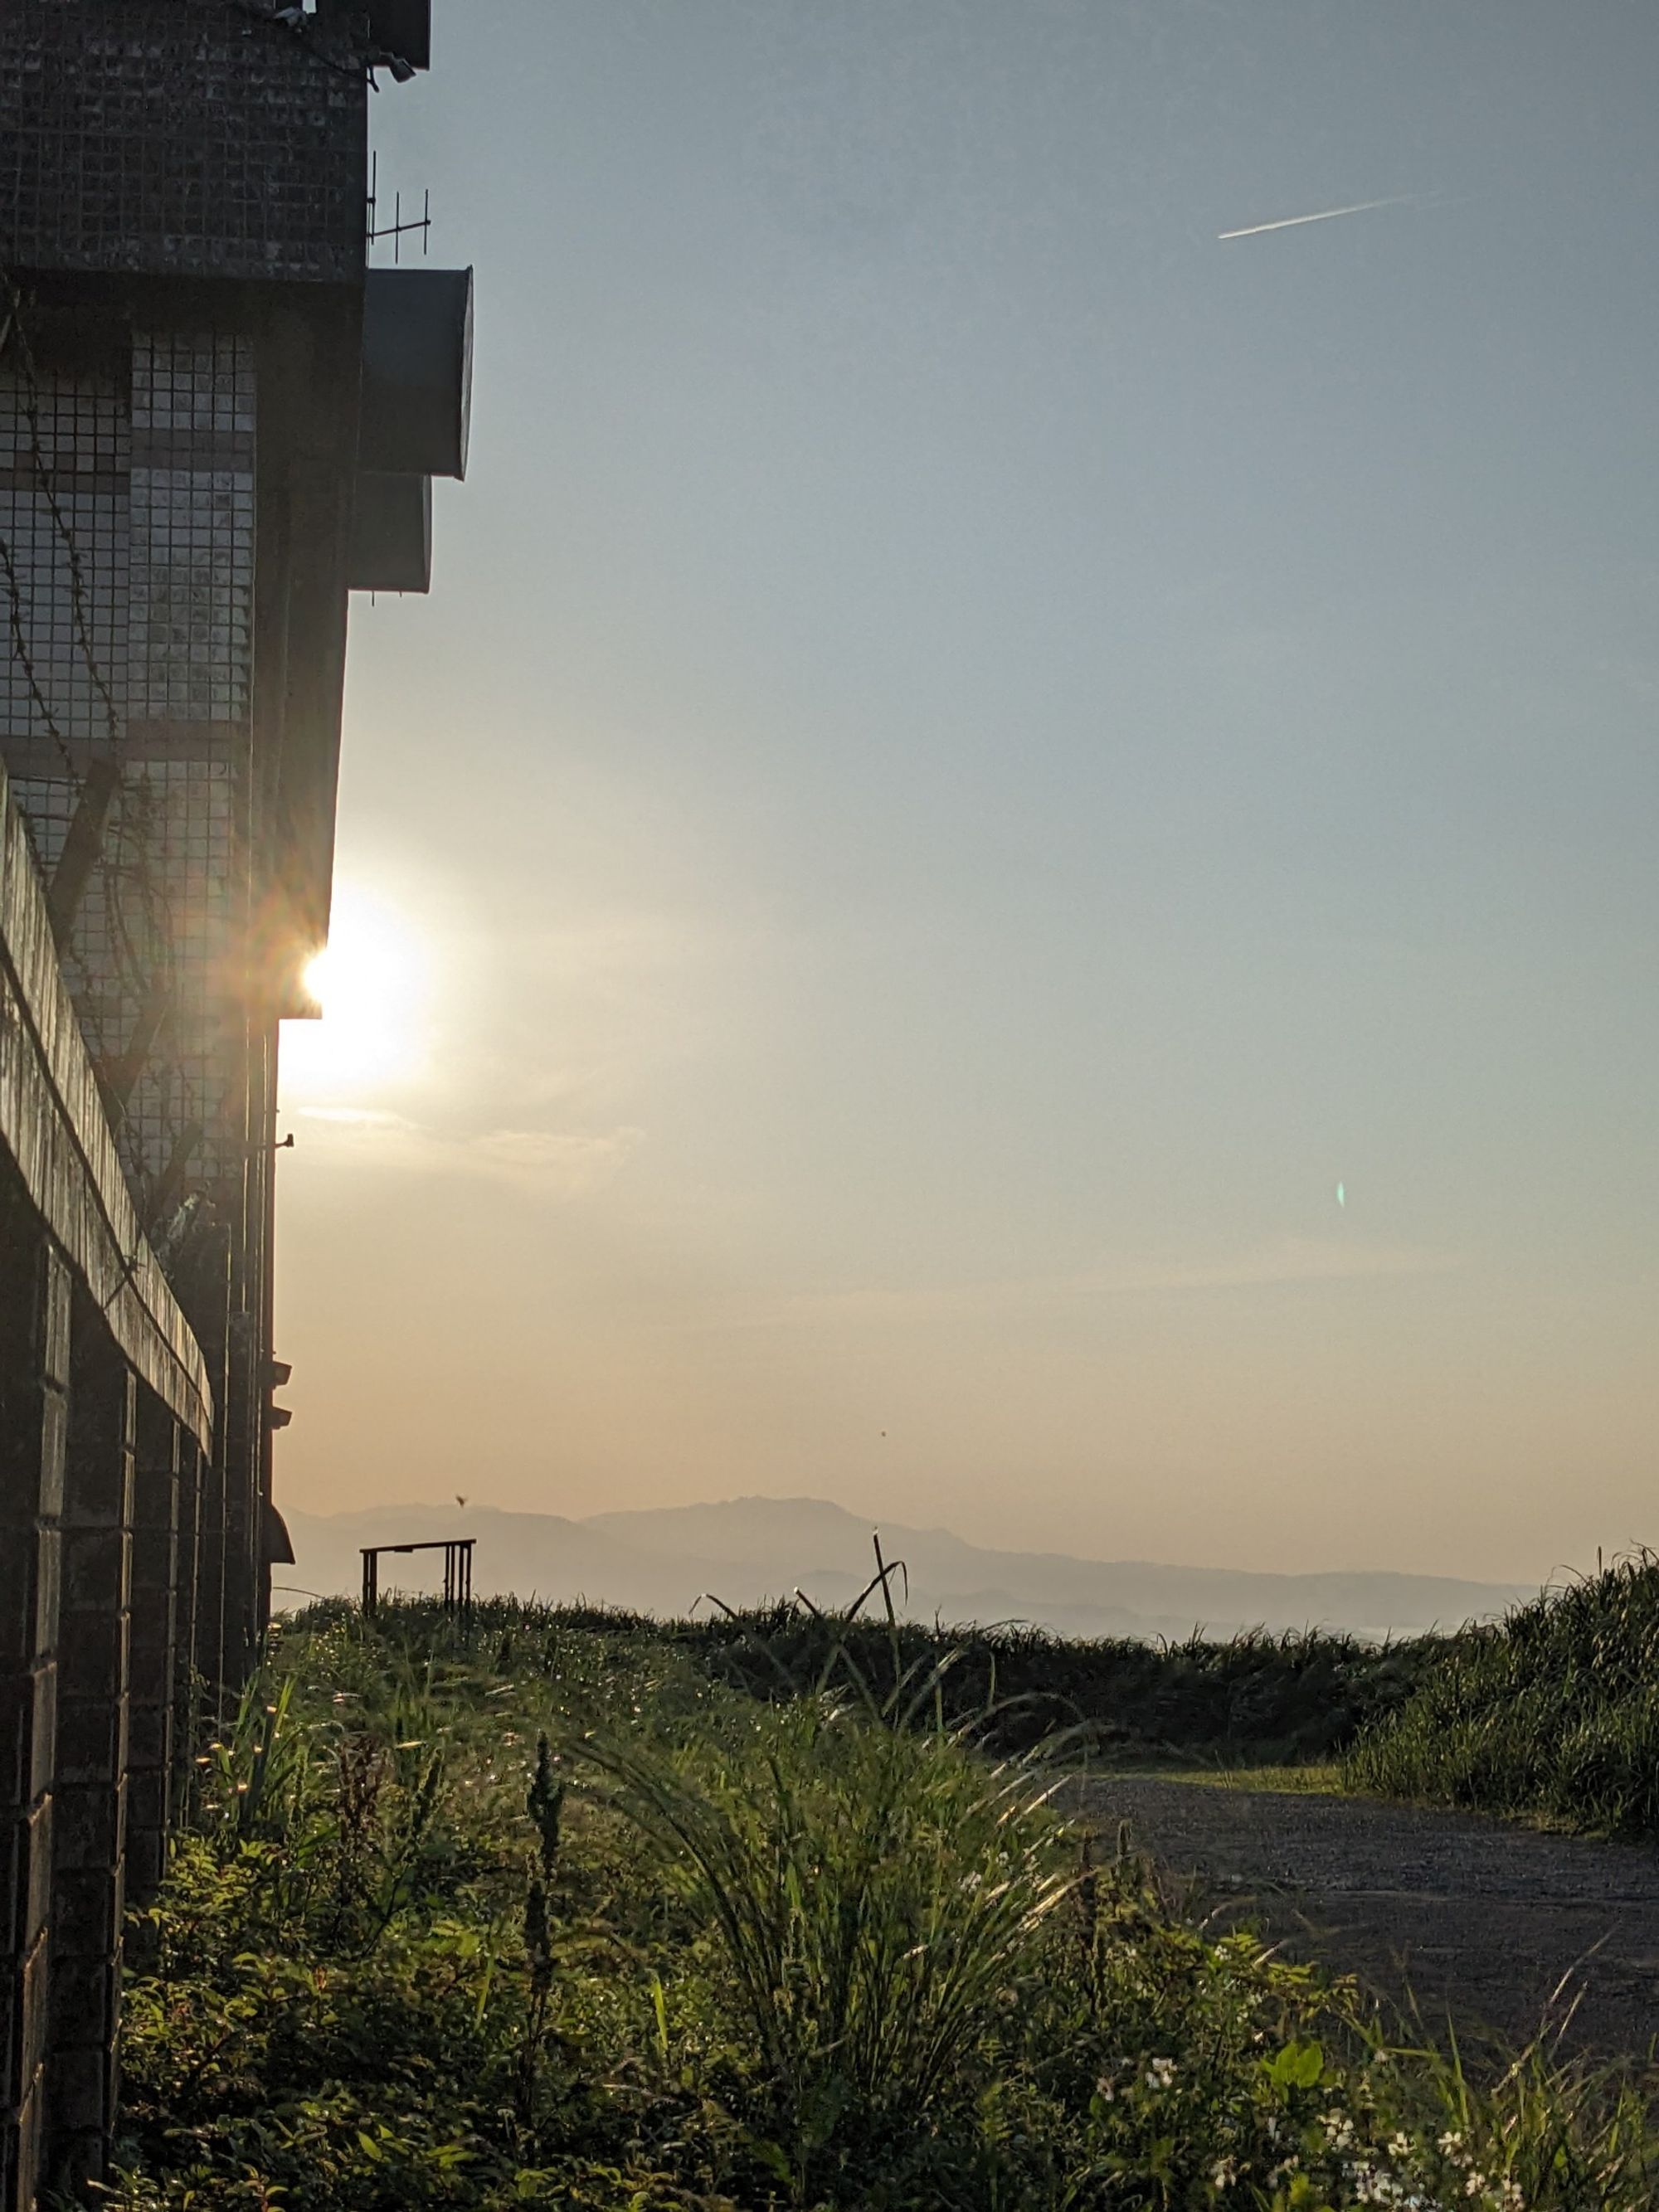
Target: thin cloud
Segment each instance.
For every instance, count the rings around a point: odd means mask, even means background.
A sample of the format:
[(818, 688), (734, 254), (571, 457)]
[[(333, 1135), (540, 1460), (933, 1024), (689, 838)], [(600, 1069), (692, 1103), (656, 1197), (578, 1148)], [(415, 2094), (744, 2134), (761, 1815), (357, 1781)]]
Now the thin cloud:
[(471, 1171), (541, 1183), (555, 1182), (568, 1195), (580, 1194), (611, 1180), (643, 1139), (643, 1132), (635, 1127), (623, 1127), (604, 1133), (497, 1130), (471, 1139), (461, 1148), (465, 1164)]
[(643, 1139), (643, 1131), (629, 1126), (602, 1132), (501, 1129), (465, 1133), (441, 1132), (389, 1112), (341, 1107), (307, 1107), (297, 1109), (301, 1118), (321, 1125), (314, 1135), (324, 1148), (349, 1146), (356, 1164), (404, 1175), (472, 1176), (520, 1183), (543, 1194), (567, 1199), (585, 1195), (611, 1182)]
[(1170, 1262), (1148, 1260), (1060, 1277), (1013, 1279), (952, 1285), (850, 1290), (789, 1297), (745, 1316), (752, 1326), (815, 1324), (835, 1321), (882, 1324), (1018, 1311), (1108, 1299), (1240, 1292), (1254, 1290), (1421, 1277), (1451, 1273), (1464, 1264), (1458, 1255), (1434, 1249), (1285, 1238), (1239, 1255)]
[(361, 1129), (410, 1129), (416, 1126), (404, 1117), (386, 1110), (342, 1106), (304, 1105), (295, 1109), (296, 1117), (341, 1127)]

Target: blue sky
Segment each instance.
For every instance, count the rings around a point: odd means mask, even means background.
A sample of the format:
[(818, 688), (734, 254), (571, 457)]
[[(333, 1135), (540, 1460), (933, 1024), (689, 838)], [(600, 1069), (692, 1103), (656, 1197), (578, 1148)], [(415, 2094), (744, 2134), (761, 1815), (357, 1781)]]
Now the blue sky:
[[(477, 264), (478, 335), (471, 478), (441, 489), (433, 596), (355, 609), (341, 874), (419, 975), (384, 1066), (295, 1056), (281, 1287), (296, 1410), (278, 1478), (301, 1504), (468, 1493), (556, 1510), (801, 1490), (994, 1541), (1255, 1566), (1397, 1565), (1523, 1578), (1651, 1533), (1659, 1146), (1654, 1133), (1659, 416), (1659, 164), (1650, 117), (1659, 22), (1635, 6), (815, 0), (439, 0), (432, 76), (374, 103), (382, 188), (433, 191), (434, 260)], [(1220, 230), (1396, 195), (1405, 204), (1224, 244)]]

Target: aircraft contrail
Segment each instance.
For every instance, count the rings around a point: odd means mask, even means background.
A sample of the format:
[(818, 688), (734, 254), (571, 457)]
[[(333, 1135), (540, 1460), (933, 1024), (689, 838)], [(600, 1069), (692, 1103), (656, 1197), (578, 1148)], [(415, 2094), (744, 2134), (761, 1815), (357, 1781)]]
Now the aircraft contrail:
[(1411, 204), (1421, 195), (1412, 194), (1390, 197), (1234, 229), (1218, 234), (1218, 240), (1223, 242), (1326, 221), (1346, 216)]

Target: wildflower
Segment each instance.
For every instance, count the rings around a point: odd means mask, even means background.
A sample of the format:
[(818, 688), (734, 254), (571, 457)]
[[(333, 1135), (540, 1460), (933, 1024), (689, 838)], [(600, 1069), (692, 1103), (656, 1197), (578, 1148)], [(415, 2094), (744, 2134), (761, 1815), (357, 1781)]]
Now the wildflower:
[(1322, 2124), (1327, 2142), (1335, 2148), (1341, 2149), (1347, 2148), (1353, 2141), (1353, 2125), (1351, 2118), (1338, 2111), (1331, 2111), (1322, 2116)]
[(1389, 2155), (1397, 2160), (1405, 2160), (1410, 2154), (1412, 2146), (1409, 2139), (1403, 2131), (1397, 2130), (1389, 2137), (1387, 2147)]
[(1486, 2176), (1472, 2170), (1468, 2174), (1465, 2185), (1465, 2196), (1473, 2197), (1483, 2193), (1486, 2188)]
[(1365, 2177), (1356, 2187), (1356, 2201), (1360, 2204), (1385, 2206), (1393, 2205), (1410, 2208), (1410, 2212), (1436, 2212), (1429, 2200), (1419, 2195), (1408, 2194), (1406, 2185), (1382, 2172), (1365, 2169)]
[(1155, 2091), (1165, 2090), (1170, 2087), (1177, 2069), (1175, 2060), (1165, 2057), (1155, 2057), (1149, 2061), (1146, 2081), (1146, 2087)]
[(1230, 2156), (1223, 2156), (1214, 2166), (1210, 2177), (1212, 2188), (1218, 2191), (1231, 2187), (1236, 2179), (1236, 2168), (1234, 2160)]
[(1448, 2130), (1438, 2137), (1437, 2146), (1442, 2154), (1451, 2158), (1455, 2158), (1462, 2150), (1464, 2138), (1460, 2131)]
[(1109, 2103), (1115, 2101), (1116, 2093), (1114, 2082), (1110, 2075), (1103, 2074), (1097, 2081), (1096, 2094), (1103, 2101)]

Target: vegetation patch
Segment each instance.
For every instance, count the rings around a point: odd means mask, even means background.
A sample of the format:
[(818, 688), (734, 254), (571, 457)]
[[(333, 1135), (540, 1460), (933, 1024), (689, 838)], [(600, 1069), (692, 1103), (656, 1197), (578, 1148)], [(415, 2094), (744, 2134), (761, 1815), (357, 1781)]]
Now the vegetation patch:
[[(1121, 1762), (1198, 1760), (1241, 1768), (1328, 1762), (1408, 1698), (1442, 1645), (1433, 1636), (1382, 1644), (1319, 1632), (1252, 1632), (1222, 1640), (1066, 1639), (1028, 1625), (951, 1628), (824, 1615), (800, 1601), (657, 1628), (703, 1673), (763, 1698), (793, 1695), (796, 1686), (848, 1661), (866, 1675), (889, 1670), (895, 1636), (902, 1669), (944, 1669), (940, 1680), (947, 1719), (977, 1725), (985, 1739), (1004, 1751), (1026, 1748), (1066, 1729), (1082, 1729), (1094, 1754)], [(653, 1625), (629, 1620), (637, 1633)]]
[(466, 1636), (418, 1605), (361, 1619), (327, 1608), (281, 1631), (266, 1674), (203, 1769), (199, 1819), (177, 1842), (165, 1894), (135, 1929), (125, 2048), (127, 2137), (109, 2201), (130, 2212), (242, 2207), (392, 2212), (419, 2207), (873, 2212), (1194, 2207), (1632, 2208), (1651, 2203), (1659, 2161), (1644, 2100), (1620, 2077), (1553, 2064), (1540, 2049), (1492, 2065), (1389, 2045), (1350, 1988), (1275, 1958), (1248, 1932), (1217, 1937), (1190, 1923), (1127, 1851), (1105, 1856), (1053, 1808), (1054, 1771), (1041, 1752), (985, 1749), (982, 1725), (957, 1721), (950, 1652), (911, 1653), (899, 1625), (857, 1649), (828, 1632), (818, 1666), (761, 1698), (659, 1629), (516, 1606), (480, 1607)]
[(1644, 1551), (1515, 1610), (1499, 1625), (1467, 1628), (1425, 1656), (1415, 1686), (1394, 1711), (1374, 1720), (1351, 1747), (1343, 1768), (1349, 1786), (1378, 1794), (1554, 1821), (1579, 1829), (1632, 1838), (1659, 1836), (1659, 1560)]
[(1190, 1767), (1148, 1770), (1148, 1778), (1196, 1786), (1297, 1796), (1330, 1796), (1345, 1794), (1344, 1768), (1335, 1763), (1293, 1765)]

